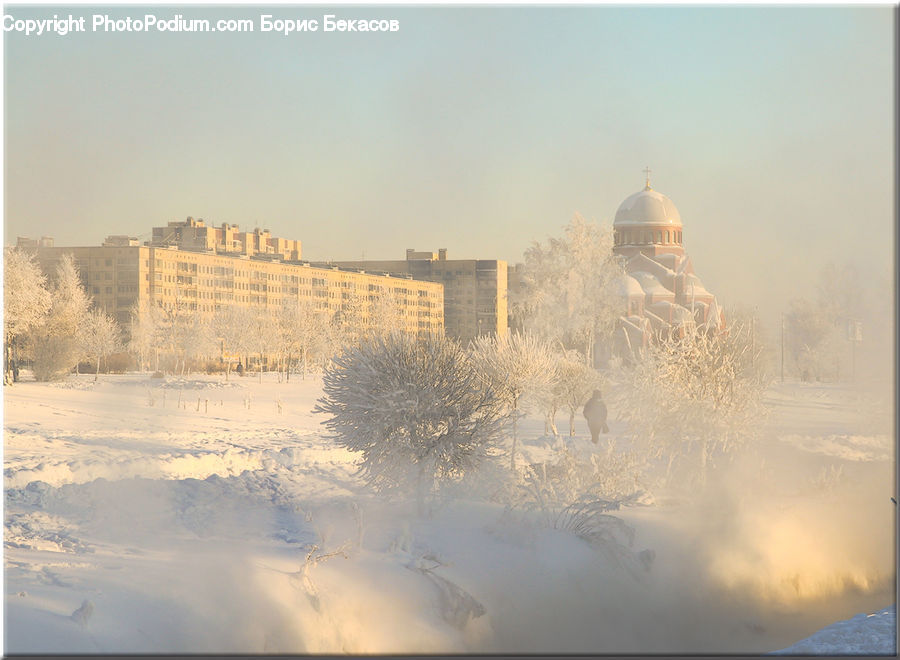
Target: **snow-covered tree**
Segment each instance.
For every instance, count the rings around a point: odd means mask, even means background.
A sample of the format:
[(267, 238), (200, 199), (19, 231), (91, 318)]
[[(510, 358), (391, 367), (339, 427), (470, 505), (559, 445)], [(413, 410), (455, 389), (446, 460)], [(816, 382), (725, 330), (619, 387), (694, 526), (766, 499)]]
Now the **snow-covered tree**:
[(619, 258), (612, 253), (613, 233), (611, 226), (600, 227), (576, 213), (560, 238), (550, 237), (545, 244), (535, 242), (526, 252), (520, 287), (513, 292), (510, 301), (511, 312), (521, 326), (549, 339), (562, 341), (567, 347), (580, 350), (589, 365), (594, 363), (594, 342), (599, 337), (604, 343), (609, 341), (621, 312), (619, 299), (611, 292), (614, 281), (623, 271)]
[(187, 369), (187, 365), (196, 361), (206, 359), (219, 354), (219, 345), (213, 329), (212, 320), (194, 312), (183, 320), (187, 330), (181, 337), (182, 344), (180, 348), (184, 354), (183, 370)]
[(867, 289), (863, 286), (859, 272), (855, 265), (849, 261), (839, 265), (830, 261), (820, 270), (817, 288), (817, 300), (824, 314), (834, 320), (852, 318), (858, 318), (863, 315), (867, 302)]
[(79, 329), (78, 336), (81, 354), (92, 358), (96, 363), (95, 381), (98, 379), (101, 359), (122, 350), (121, 331), (116, 321), (102, 310), (95, 308), (90, 310)]
[(300, 350), (296, 329), (300, 322), (300, 308), (296, 301), (285, 301), (281, 308), (277, 309), (273, 316), (273, 324), (272, 333), (274, 344), (274, 351), (277, 357), (280, 382), (289, 380), (291, 369), (292, 361)]
[(85, 321), (90, 305), (90, 300), (85, 292), (73, 256), (65, 253), (58, 263), (51, 293), (52, 303), (49, 313), (33, 335), (33, 368), (36, 379), (43, 381), (61, 378), (73, 368), (83, 356), (78, 338), (80, 325)]
[(584, 359), (576, 351), (568, 351), (559, 362), (558, 367), (559, 378), (554, 388), (563, 408), (569, 413), (569, 436), (575, 436), (575, 419), (584, 405), (591, 396), (594, 389), (601, 387), (602, 381), (600, 373), (585, 363)]
[(549, 342), (530, 332), (511, 333), (500, 338), (494, 335), (484, 335), (474, 339), (469, 349), (475, 365), (485, 383), (499, 394), (510, 412), (512, 423), (512, 446), (510, 452), (510, 467), (515, 474), (518, 420), (525, 408), (546, 390), (552, 387), (557, 377), (557, 356)]
[(152, 303), (144, 302), (135, 305), (131, 310), (130, 335), (127, 348), (138, 357), (139, 369), (143, 370), (148, 363), (152, 362), (154, 370), (159, 371), (159, 353), (163, 346), (163, 315), (158, 305)]
[(334, 312), (331, 332), (333, 340), (339, 345), (355, 345), (366, 337), (366, 305), (359, 297), (353, 296), (341, 302), (340, 308)]
[(556, 423), (556, 415), (560, 409), (565, 409), (569, 414), (569, 434), (574, 435), (575, 412), (586, 402), (594, 388), (599, 387), (599, 373), (594, 369), (585, 363), (584, 357), (576, 350), (561, 350), (557, 355), (557, 377), (549, 387), (537, 392), (536, 397), (545, 417), (545, 432), (558, 437), (559, 433)]
[(841, 327), (822, 305), (805, 299), (795, 299), (790, 302), (789, 310), (785, 316), (785, 349), (791, 361), (804, 380), (811, 379), (819, 380), (823, 378), (836, 376), (835, 360), (842, 336)]
[(747, 327), (733, 324), (725, 332), (713, 333), (696, 330), (671, 334), (651, 343), (644, 358), (632, 368), (628, 395), (618, 401), (620, 416), (624, 418), (635, 441), (644, 443), (653, 458), (667, 458), (666, 479), (671, 478), (676, 461), (687, 458), (694, 467), (687, 472), (697, 477), (701, 486), (705, 483), (709, 462), (717, 454), (736, 449), (758, 431), (763, 412), (761, 402), (763, 392), (768, 383), (768, 376), (759, 359), (760, 347), (755, 347)]
[(369, 301), (368, 307), (367, 330), (367, 336), (385, 336), (400, 329), (404, 323), (401, 306), (396, 295), (389, 291), (387, 287), (382, 287), (373, 300)]
[(265, 357), (276, 352), (278, 347), (277, 329), (273, 316), (264, 309), (251, 309), (248, 314), (249, 350), (258, 356), (258, 372), (259, 382), (262, 383), (263, 361)]
[(282, 362), (286, 379), (290, 371), (290, 364), (295, 358), (299, 361), (302, 378), (305, 379), (311, 358), (318, 353), (327, 351), (327, 342), (322, 339), (327, 335), (330, 316), (327, 310), (317, 309), (314, 302), (304, 301), (292, 302), (284, 306), (278, 313), (275, 320), (275, 340)]
[(872, 318), (871, 302), (868, 289), (862, 283), (862, 279), (856, 266), (849, 262), (838, 265), (830, 261), (819, 272), (815, 300), (803, 298), (792, 300), (785, 316), (785, 348), (789, 360), (804, 379), (836, 379), (849, 372), (847, 363), (853, 358), (849, 355), (848, 324)]
[(414, 485), (420, 512), (424, 513), (427, 499), (437, 485), (460, 478), (488, 458), (507, 420), (504, 403), (476, 372), (467, 354), (452, 340), (432, 336), (421, 341), (396, 333), (388, 336), (366, 339), (334, 359), (324, 372), (324, 394), (314, 411), (332, 415), (324, 423), (334, 434), (338, 444), (361, 455), (360, 472), (370, 485), (378, 490)]
[[(251, 323), (250, 313), (247, 308), (232, 306), (223, 306), (216, 310), (212, 323), (212, 333), (221, 343), (223, 352), (230, 355), (245, 356), (251, 351), (251, 343), (252, 339), (250, 331)], [(230, 358), (226, 363), (226, 380), (228, 380), (232, 364)]]
[(16, 248), (9, 248), (4, 251), (4, 334), (5, 346), (4, 379), (6, 384), (11, 383), (17, 370), (15, 363), (18, 345), (34, 329), (41, 324), (48, 313), (51, 305), (50, 293), (47, 288), (46, 278), (32, 254)]

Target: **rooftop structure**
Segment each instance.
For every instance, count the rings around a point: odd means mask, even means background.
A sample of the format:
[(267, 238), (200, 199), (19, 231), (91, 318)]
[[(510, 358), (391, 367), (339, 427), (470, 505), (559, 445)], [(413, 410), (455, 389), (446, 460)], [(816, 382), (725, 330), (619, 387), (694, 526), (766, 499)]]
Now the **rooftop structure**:
[(259, 256), (298, 262), (301, 258), (301, 241), (270, 236), (269, 230), (256, 228), (251, 232), (241, 232), (238, 225), (222, 223), (220, 227), (207, 226), (202, 219), (188, 218), (184, 221), (172, 221), (163, 227), (154, 227), (149, 245), (153, 247), (165, 247), (174, 246), (184, 250), (211, 252), (234, 255)]

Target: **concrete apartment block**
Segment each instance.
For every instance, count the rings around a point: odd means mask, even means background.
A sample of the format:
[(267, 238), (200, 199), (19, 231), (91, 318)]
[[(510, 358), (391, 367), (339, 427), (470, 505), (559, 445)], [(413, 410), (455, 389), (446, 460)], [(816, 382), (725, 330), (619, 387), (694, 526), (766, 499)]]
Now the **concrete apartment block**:
[(333, 263), (342, 267), (362, 268), (369, 270), (409, 274), (415, 279), (444, 284), (444, 325), (446, 334), (461, 341), (464, 345), (477, 336), (492, 334), (504, 337), (508, 331), (507, 290), (508, 265), (504, 260), (456, 259), (447, 259), (447, 249), (441, 249), (437, 252), (424, 252), (407, 249), (405, 260), (389, 260), (339, 261)]
[(366, 304), (389, 294), (401, 310), (402, 331), (418, 336), (443, 333), (443, 287), (436, 283), (415, 280), (411, 276), (376, 274), (336, 266), (318, 267), (302, 262), (288, 262), (277, 259), (163, 247), (124, 244), (115, 237), (109, 237), (102, 247), (35, 247), (43, 271), (52, 277), (59, 259), (65, 253), (71, 253), (76, 260), (84, 286), (96, 305), (115, 317), (126, 332), (130, 325), (132, 310), (143, 305), (155, 305), (167, 310), (177, 309), (210, 316), (225, 305), (274, 310), (292, 302), (312, 301), (316, 308), (333, 312), (355, 305), (365, 310)]

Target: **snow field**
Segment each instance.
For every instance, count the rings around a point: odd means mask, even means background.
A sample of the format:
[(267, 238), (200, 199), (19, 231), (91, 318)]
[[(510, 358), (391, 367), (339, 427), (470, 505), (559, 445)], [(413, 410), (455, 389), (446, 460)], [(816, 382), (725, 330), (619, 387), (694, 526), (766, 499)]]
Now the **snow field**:
[[(311, 410), (321, 390), (319, 379), (279, 383), (274, 379), (200, 377), (162, 382), (138, 375), (74, 378), (60, 386), (24, 382), (5, 390), (5, 648), (7, 652), (407, 653), (488, 652), (764, 652), (788, 646), (831, 623), (893, 603), (892, 442), (850, 416), (849, 393), (825, 387), (773, 387), (765, 442), (720, 467), (705, 499), (680, 491), (661, 492), (617, 513), (636, 529), (634, 550), (652, 549), (656, 556), (649, 571), (628, 572), (570, 533), (545, 527), (532, 515), (509, 516), (493, 498), (505, 461), (468, 479), (425, 520), (416, 516), (414, 502), (372, 496), (354, 475), (354, 456), (331, 445)], [(589, 442), (582, 418), (575, 438), (542, 439), (543, 420), (527, 419), (520, 426), (521, 463), (549, 461), (561, 442), (582, 461), (603, 450)], [(622, 431), (612, 410), (611, 437)]]

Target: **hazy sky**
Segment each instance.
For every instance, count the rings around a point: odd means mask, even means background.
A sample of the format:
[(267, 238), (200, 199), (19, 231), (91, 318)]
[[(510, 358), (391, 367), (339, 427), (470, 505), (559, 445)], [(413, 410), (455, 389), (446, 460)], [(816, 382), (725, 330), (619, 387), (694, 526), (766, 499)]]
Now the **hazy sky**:
[[(406, 249), (449, 249), (450, 258), (499, 258), (518, 262), (529, 243), (559, 233), (575, 211), (600, 222), (611, 222), (620, 201), (643, 186), (643, 167), (650, 165), (654, 188), (672, 198), (683, 218), (685, 244), (700, 277), (726, 306), (744, 303), (772, 316), (790, 297), (811, 295), (816, 273), (827, 260), (853, 258), (889, 283), (893, 246), (893, 8), (885, 7), (807, 7), (337, 8), (295, 7), (106, 8), (5, 7), (14, 18), (74, 16), (109, 15), (254, 19), (256, 33), (98, 33), (28, 36), (12, 31), (5, 34), (5, 243), (19, 236), (52, 235), (58, 245), (95, 245), (110, 233), (149, 238), (150, 227), (193, 216), (302, 240), (305, 259), (403, 258)], [(259, 15), (320, 19), (330, 11), (340, 16), (400, 19), (399, 33), (301, 33), (288, 36), (259, 32)]]

